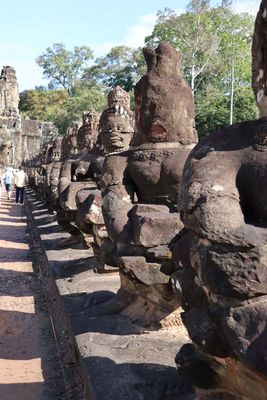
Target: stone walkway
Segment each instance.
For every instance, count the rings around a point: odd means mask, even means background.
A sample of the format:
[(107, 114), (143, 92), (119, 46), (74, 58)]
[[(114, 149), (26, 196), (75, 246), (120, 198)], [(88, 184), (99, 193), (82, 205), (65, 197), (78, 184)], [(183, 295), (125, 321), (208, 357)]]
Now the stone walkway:
[(36, 274), (34, 274), (26, 232), (27, 227), (24, 207), (14, 204), (14, 200), (9, 201), (3, 198), (0, 207), (0, 400), (40, 400), (64, 398), (62, 384), (63, 380), (60, 374), (57, 352), (51, 328), (51, 324), (40, 295), (39, 284)]
[[(89, 383), (89, 399), (104, 400), (196, 400), (195, 395), (189, 390), (181, 394), (177, 385), (177, 371), (175, 363), (175, 357), (181, 346), (189, 341), (185, 328), (181, 326), (158, 330), (148, 330), (137, 325), (122, 313), (94, 314), (91, 310), (113, 298), (120, 285), (119, 273), (98, 274), (94, 272), (97, 265), (92, 250), (83, 249), (81, 245), (75, 244), (65, 249), (58, 248), (58, 243), (70, 235), (63, 232), (51, 215), (44, 202), (40, 200), (32, 190), (27, 190), (27, 204), (28, 212), (32, 211), (33, 225), (39, 233), (48, 261), (70, 321), (77, 345), (82, 366)], [(177, 389), (179, 394), (174, 390), (174, 394), (170, 394), (170, 388)], [(85, 263), (80, 262), (85, 259)]]

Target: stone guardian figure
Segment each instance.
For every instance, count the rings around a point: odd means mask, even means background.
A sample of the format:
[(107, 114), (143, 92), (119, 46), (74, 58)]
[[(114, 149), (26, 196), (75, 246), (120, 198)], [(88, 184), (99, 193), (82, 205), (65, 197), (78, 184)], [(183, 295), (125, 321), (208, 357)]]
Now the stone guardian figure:
[(181, 216), (187, 232), (177, 243), (174, 253), (174, 258), (178, 269), (177, 276), (182, 292), (182, 304), (185, 310), (183, 319), (193, 343), (184, 346), (177, 356), (176, 360), (180, 373), (196, 387), (198, 397), (202, 400), (245, 400), (267, 399), (267, 125), (266, 98), (267, 46), (266, 42), (267, 22), (267, 0), (261, 3), (255, 26), (253, 49), (253, 86), (261, 114), (261, 119), (236, 124), (213, 133), (198, 144), (190, 155), (185, 165), (181, 187)]
[[(147, 73), (137, 84), (135, 90), (136, 112), (135, 120), (136, 124), (130, 149), (119, 154), (112, 154), (106, 157), (101, 180), (103, 201), (103, 214), (108, 234), (114, 244), (113, 257), (120, 269), (121, 285), (113, 309), (110, 304), (110, 310), (122, 311), (128, 316), (142, 325), (154, 325), (180, 323), (179, 303), (176, 299), (171, 288), (170, 278), (174, 270), (171, 260), (170, 243), (183, 227), (179, 215), (177, 201), (183, 167), (191, 148), (195, 145), (197, 138), (194, 122), (194, 106), (191, 90), (182, 77), (180, 71), (181, 54), (167, 44), (162, 42), (156, 50), (145, 48), (144, 53), (147, 64)], [(122, 139), (118, 132), (114, 137), (114, 143)], [(124, 110), (122, 106), (120, 112), (123, 117)], [(172, 313), (168, 321), (162, 322)]]

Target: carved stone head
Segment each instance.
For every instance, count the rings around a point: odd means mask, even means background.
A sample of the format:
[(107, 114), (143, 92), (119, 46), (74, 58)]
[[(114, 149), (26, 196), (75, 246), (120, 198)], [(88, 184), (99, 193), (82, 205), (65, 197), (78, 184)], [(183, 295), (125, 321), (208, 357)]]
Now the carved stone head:
[(142, 77), (135, 87), (136, 117), (135, 119), (136, 127), (132, 145), (139, 145), (149, 142), (178, 142), (182, 144), (191, 144), (197, 142), (197, 134), (195, 128), (195, 118), (194, 103), (191, 89), (180, 74), (180, 65), (181, 57), (180, 52), (176, 50), (166, 43), (161, 43), (156, 50), (144, 47), (143, 52), (147, 65), (147, 74)]
[(89, 111), (91, 112), (84, 112), (83, 115), (83, 123), (81, 127), (79, 129), (77, 135), (77, 145), (79, 152), (84, 152), (92, 149), (96, 143), (97, 141), (98, 131), (98, 127), (99, 123), (100, 113), (93, 111)]
[(49, 148), (48, 153), (48, 162), (55, 162), (60, 160), (61, 158), (61, 142), (62, 142), (61, 138), (56, 138), (53, 143), (51, 147)]
[(72, 123), (71, 123), (62, 141), (61, 148), (62, 154), (62, 158), (65, 160), (67, 158), (78, 154), (77, 143), (77, 136), (80, 125), (78, 122), (74, 122)]
[(133, 113), (130, 109), (130, 99), (129, 94), (117, 85), (108, 95), (108, 107), (101, 115), (99, 123), (99, 131), (102, 144), (108, 153), (109, 152), (119, 151), (128, 147), (133, 135), (134, 125)]

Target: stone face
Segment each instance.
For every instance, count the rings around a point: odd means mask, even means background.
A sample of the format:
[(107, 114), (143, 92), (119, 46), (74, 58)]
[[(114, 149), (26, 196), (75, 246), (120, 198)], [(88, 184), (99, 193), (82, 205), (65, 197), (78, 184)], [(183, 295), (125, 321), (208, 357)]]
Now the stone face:
[[(142, 324), (159, 324), (172, 313), (180, 313), (179, 301), (173, 294), (170, 282), (170, 277), (173, 271), (169, 248), (170, 243), (183, 227), (178, 214), (178, 203), (180, 181), (185, 160), (196, 140), (196, 134), (194, 126), (194, 106), (191, 92), (178, 70), (180, 55), (167, 44), (161, 44), (157, 50), (145, 49), (148, 72), (138, 83), (135, 90), (136, 106), (136, 125), (130, 149), (121, 153), (107, 156), (104, 163), (101, 180), (103, 203), (103, 214), (109, 236), (114, 244), (113, 256), (115, 263), (120, 266), (121, 279), (121, 291), (128, 299), (132, 297), (131, 317)], [(141, 311), (139, 306), (143, 301), (147, 306)], [(119, 114), (124, 115), (124, 107)]]
[(64, 160), (68, 158), (68, 157), (75, 156), (78, 154), (77, 143), (77, 137), (78, 131), (82, 123), (78, 122), (73, 122), (69, 126), (65, 135), (63, 138), (62, 143), (62, 159)]
[(84, 153), (82, 152), (87, 152), (93, 148), (97, 141), (100, 113), (93, 111), (91, 112), (84, 112), (83, 115), (83, 123), (81, 127), (79, 129), (77, 133), (77, 146), (79, 150), (79, 152)]
[(130, 108), (130, 97), (128, 93), (123, 90), (120, 86), (116, 86), (108, 95), (108, 107), (101, 115), (99, 123), (99, 129), (101, 142), (107, 152), (121, 151), (128, 147), (133, 133), (133, 114)]

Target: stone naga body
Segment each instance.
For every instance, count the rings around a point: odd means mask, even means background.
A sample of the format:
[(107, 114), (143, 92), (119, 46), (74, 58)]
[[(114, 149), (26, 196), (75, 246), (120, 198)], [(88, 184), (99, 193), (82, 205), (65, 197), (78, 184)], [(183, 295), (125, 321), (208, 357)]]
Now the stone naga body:
[(185, 312), (183, 320), (194, 343), (183, 347), (176, 358), (180, 373), (195, 385), (199, 399), (245, 400), (267, 399), (267, 120), (266, 97), (266, 46), (267, 0), (262, 2), (256, 21), (253, 50), (253, 85), (262, 119), (237, 124), (218, 131), (201, 141), (192, 152), (185, 165), (181, 193), (181, 213), (183, 222), (188, 232), (177, 243), (174, 254), (177, 267), (182, 268), (176, 273), (182, 290), (182, 302)]
[(138, 322), (146, 325), (157, 324), (179, 307), (170, 285), (170, 277), (173, 271), (169, 244), (182, 228), (177, 206), (180, 181), (185, 160), (198, 139), (194, 126), (194, 108), (191, 90), (182, 77), (179, 71), (180, 63), (180, 54), (167, 44), (161, 44), (156, 51), (144, 48), (144, 54), (147, 64), (148, 71), (137, 84), (135, 90), (136, 109), (135, 130), (130, 150), (123, 153), (106, 156), (101, 180), (103, 201), (103, 214), (109, 236), (113, 242), (114, 258), (120, 268), (121, 286), (117, 296), (117, 310), (124, 309), (124, 312)]

